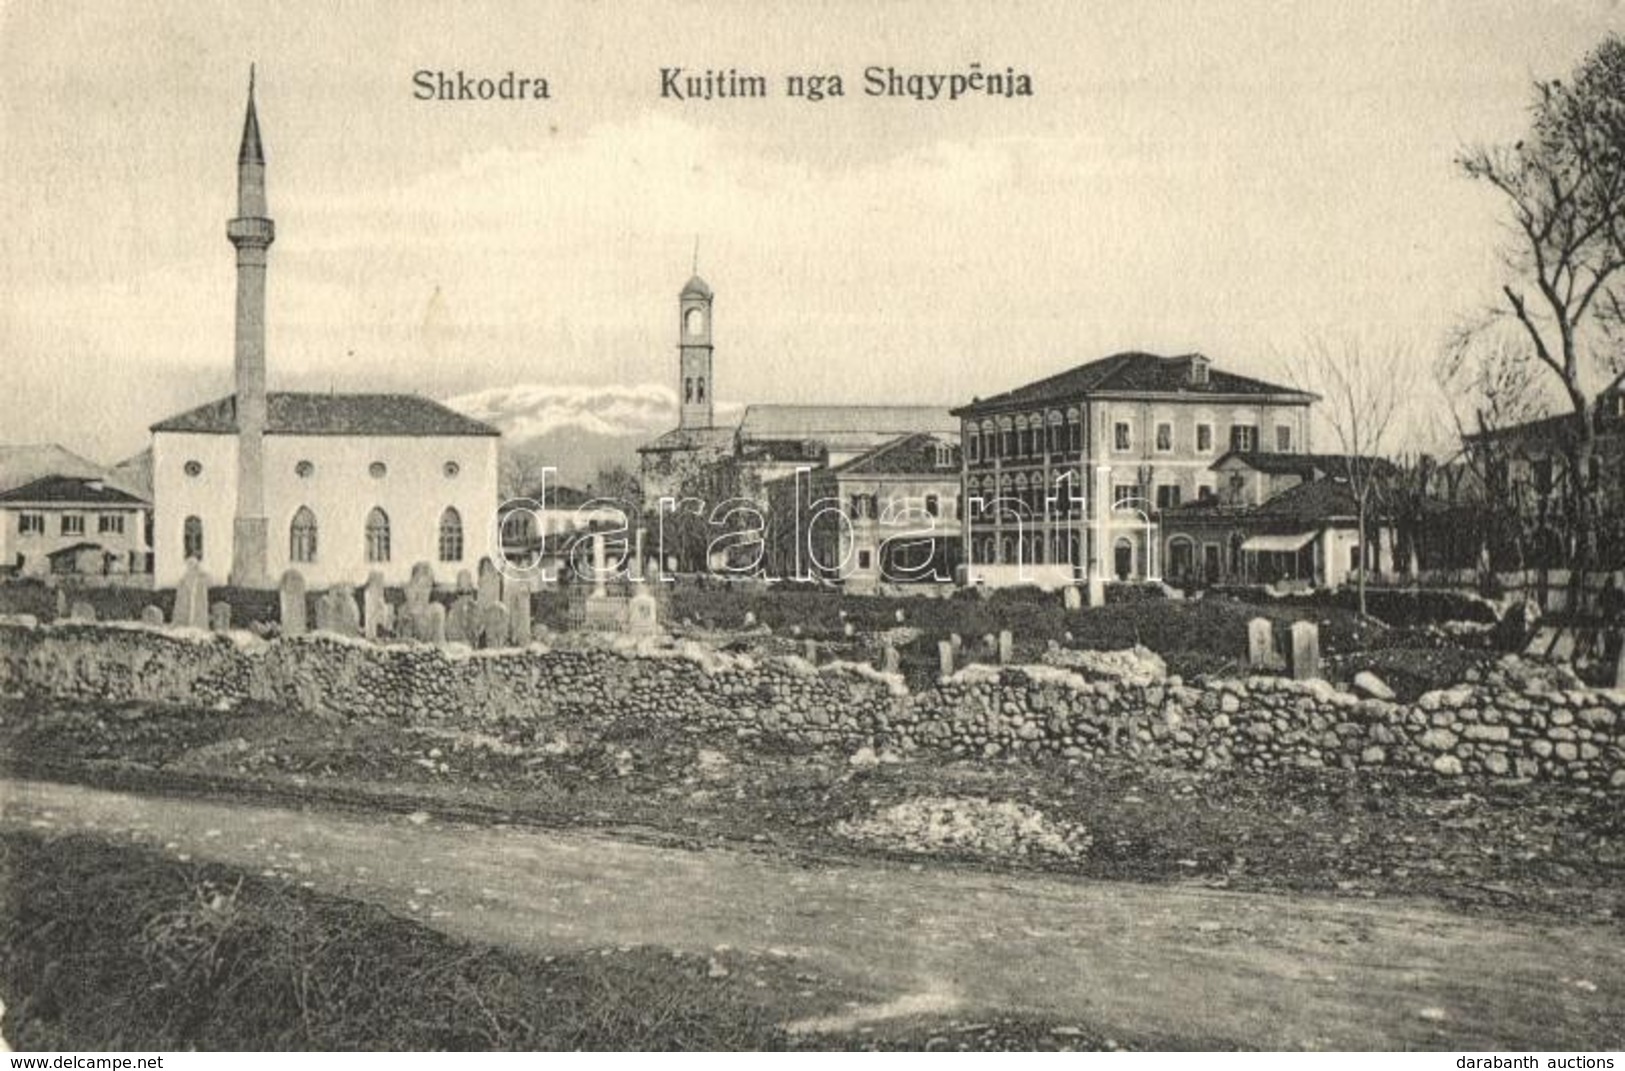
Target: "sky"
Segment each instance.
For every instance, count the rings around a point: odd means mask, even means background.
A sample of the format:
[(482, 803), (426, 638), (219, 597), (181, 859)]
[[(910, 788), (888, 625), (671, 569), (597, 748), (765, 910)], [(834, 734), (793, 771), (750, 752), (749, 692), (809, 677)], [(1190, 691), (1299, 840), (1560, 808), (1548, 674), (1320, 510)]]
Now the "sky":
[[(677, 295), (694, 263), (715, 290), (716, 394), (726, 402), (966, 402), (1122, 349), (1205, 353), (1230, 370), (1269, 377), (1307, 339), (1356, 337), (1432, 359), (1453, 327), (1495, 300), (1504, 207), (1452, 163), (1464, 145), (1515, 139), (1525, 127), (1532, 79), (1565, 75), (1608, 32), (1625, 30), (1621, 0), (1499, 3), (796, 3), (433, 3), (121, 4), (8, 0), (0, 8), (0, 159), (0, 442), (53, 440), (108, 462), (144, 447), (148, 424), (231, 390), (234, 259), (227, 238), (249, 63), (256, 63), (270, 207), (277, 226), (268, 286), (269, 379), (273, 389), (410, 390), (445, 399), (503, 388), (623, 393), (676, 382)], [(951, 75), (971, 65), (1030, 74), (1034, 96), (920, 102), (863, 96), (866, 66)], [(413, 99), (419, 69), (548, 78), (550, 101), (428, 102)], [(660, 100), (660, 67), (735, 69), (768, 77), (769, 100)], [(783, 95), (785, 75), (839, 72), (848, 96), (814, 103)], [(1424, 437), (1439, 408), (1419, 392), (1411, 426)]]

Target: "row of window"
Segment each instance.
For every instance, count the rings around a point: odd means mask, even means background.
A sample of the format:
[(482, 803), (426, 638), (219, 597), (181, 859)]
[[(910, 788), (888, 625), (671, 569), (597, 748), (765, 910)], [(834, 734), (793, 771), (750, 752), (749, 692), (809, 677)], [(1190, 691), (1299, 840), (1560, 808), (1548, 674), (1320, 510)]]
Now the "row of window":
[[(307, 460), (299, 460), (295, 466), (295, 475), (302, 479), (312, 478), (317, 470), (314, 462)], [(388, 474), (388, 466), (383, 461), (374, 461), (368, 465), (369, 476), (379, 480)], [(194, 459), (184, 462), (183, 470), (187, 476), (195, 478), (202, 474), (203, 466), (201, 462)], [(447, 460), (442, 467), (445, 478), (456, 478), (460, 473), (460, 464), (453, 460)]]
[[(1052, 412), (1048, 423), (1038, 415), (995, 424), (984, 422), (968, 432), (967, 445), (970, 461), (987, 461), (999, 458), (1019, 458), (1082, 452), (1084, 424), (1070, 416)], [(1259, 447), (1258, 427), (1254, 424), (1232, 424), (1229, 430), (1229, 450), (1254, 453)], [(1153, 446), (1156, 453), (1173, 453), (1177, 449), (1174, 422), (1162, 421), (1154, 425)], [(1113, 423), (1112, 451), (1129, 453), (1135, 449), (1133, 421), (1119, 420)], [(1194, 451), (1200, 454), (1213, 453), (1215, 425), (1207, 421), (1195, 425)], [(1293, 430), (1290, 425), (1276, 425), (1275, 452), (1290, 452), (1294, 449)]]
[[(1017, 504), (1026, 515), (1068, 518), (1081, 511), (1081, 503), (1063, 487), (1047, 488), (1036, 478), (1029, 484), (1026, 480), (1006, 481), (1003, 490), (996, 489), (991, 479), (984, 481), (985, 489), (980, 489), (974, 478), (971, 482), (972, 499), (979, 503), (975, 508), (984, 514), (983, 523), (991, 523), (995, 500), (1008, 506)], [(1157, 511), (1178, 507), (1184, 499), (1181, 484), (1156, 484), (1151, 501), (1147, 500), (1145, 489), (1137, 484), (1113, 485), (1111, 492), (1111, 508), (1115, 510), (1147, 510), (1153, 501)], [(1198, 500), (1212, 497), (1216, 491), (1211, 483), (1197, 484)]]
[[(319, 528), (316, 516), (310, 508), (302, 506), (294, 515), (289, 525), (289, 560), (298, 564), (309, 564), (318, 561)], [(367, 515), (364, 527), (364, 552), (367, 563), (388, 563), (391, 559), (391, 523), (388, 514), (375, 506)], [(438, 557), (441, 562), (461, 562), (464, 557), (464, 529), (460, 514), (455, 508), (447, 507), (440, 516), (437, 532)], [(183, 557), (201, 559), (204, 551), (204, 526), (200, 517), (187, 516), (183, 523)]]
[[(1229, 430), (1229, 451), (1248, 453), (1257, 451), (1259, 442), (1257, 425), (1232, 423)], [(1114, 421), (1112, 448), (1114, 452), (1129, 452), (1135, 449), (1132, 422), (1125, 420)], [(1153, 446), (1156, 453), (1173, 453), (1176, 448), (1174, 425), (1170, 422), (1159, 422), (1155, 425)], [(1213, 453), (1214, 424), (1202, 422), (1196, 424), (1194, 449), (1197, 454)], [(1276, 425), (1275, 452), (1288, 453), (1295, 449), (1291, 425)]]
[[(42, 513), (25, 513), (18, 514), (18, 530), (20, 535), (44, 535), (46, 531), (46, 516)], [(97, 534), (123, 534), (125, 530), (125, 516), (121, 514), (100, 514), (97, 518)], [(86, 517), (82, 514), (62, 514), (59, 521), (60, 535), (83, 535), (86, 531)]]
[[(906, 507), (921, 506), (928, 517), (954, 517), (957, 512), (957, 496), (948, 496), (946, 503), (938, 494), (927, 494), (921, 499), (904, 499), (902, 505)], [(868, 493), (850, 495), (848, 517), (853, 520), (876, 519), (880, 518), (880, 502), (876, 495)], [(895, 500), (888, 500), (887, 505), (892, 506)]]
[(986, 421), (968, 433), (967, 442), (970, 462), (986, 461), (998, 458), (1038, 457), (1046, 454), (1081, 453), (1083, 445), (1083, 424), (1072, 411), (1065, 415), (1057, 413), (1051, 416), (1052, 422), (1047, 424), (1037, 415), (1005, 422), (998, 426)]

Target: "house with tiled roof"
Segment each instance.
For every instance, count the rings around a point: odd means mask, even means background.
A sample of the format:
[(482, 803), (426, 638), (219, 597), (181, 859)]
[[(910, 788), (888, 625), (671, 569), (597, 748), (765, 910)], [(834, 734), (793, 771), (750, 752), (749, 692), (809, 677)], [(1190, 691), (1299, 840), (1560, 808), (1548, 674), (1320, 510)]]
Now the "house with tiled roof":
[(770, 520), (768, 574), (783, 579), (818, 579), (842, 582), (850, 592), (871, 592), (888, 585), (953, 582), (963, 540), (960, 525), (960, 447), (954, 436), (939, 432), (919, 432), (898, 436), (838, 464), (824, 464), (777, 478), (766, 486)]
[(143, 498), (113, 484), (90, 463), (88, 473), (72, 462), (76, 455), (56, 459), (57, 467), (80, 468), (76, 474), (49, 474), (0, 491), (0, 573), (12, 576), (37, 577), (48, 576), (145, 578), (149, 570), (147, 526), (150, 504)]
[[(1168, 550), (1166, 580), (1192, 587), (1226, 583), (1334, 588), (1343, 584), (1362, 566), (1378, 570), (1390, 559), (1396, 536), (1395, 524), (1382, 507), (1381, 484), (1398, 476), (1398, 467), (1386, 459), (1345, 455), (1306, 455), (1296, 465), (1281, 457), (1227, 455), (1213, 466), (1220, 475), (1216, 492), (1165, 511), (1159, 517)], [(1362, 538), (1357, 488), (1367, 481), (1366, 535)]]
[(1224, 370), (1200, 353), (1172, 356), (1129, 351), (1101, 358), (955, 409), (964, 450), (965, 552), (969, 580), (992, 584), (1066, 585), (1087, 579), (1148, 579), (1162, 576), (1171, 549), (1160, 525), (1163, 512), (1215, 492), (1214, 462), (1223, 455), (1299, 454), (1311, 448), (1311, 393)]
[(177, 583), (193, 559), (214, 582), (261, 588), (273, 586), (287, 569), (297, 569), (311, 586), (363, 584), (375, 570), (390, 584), (405, 583), (415, 563), (428, 563), (438, 581), (449, 584), (487, 555), (500, 555), (496, 527), (499, 431), (427, 398), (405, 393), (269, 392), (265, 343), (265, 277), (275, 232), (265, 197), (265, 161), (252, 84), (238, 158), (238, 213), (226, 226), (238, 262), (233, 392), (152, 424), (150, 468), (152, 486), (154, 577), (160, 587)]

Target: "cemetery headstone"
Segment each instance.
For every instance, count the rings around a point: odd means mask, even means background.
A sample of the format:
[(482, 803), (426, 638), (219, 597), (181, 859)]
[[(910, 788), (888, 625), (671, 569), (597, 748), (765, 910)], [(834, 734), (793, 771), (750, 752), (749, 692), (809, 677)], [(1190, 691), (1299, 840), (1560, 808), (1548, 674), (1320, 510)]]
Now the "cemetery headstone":
[(1253, 669), (1270, 669), (1277, 668), (1277, 658), (1274, 645), (1273, 624), (1268, 618), (1256, 617), (1248, 621), (1248, 666)]
[(952, 675), (955, 671), (955, 657), (956, 647), (951, 641), (939, 641), (938, 645), (939, 661), (939, 675), (945, 677)]
[(1319, 679), (1321, 675), (1318, 624), (1306, 621), (1293, 622), (1290, 629), (1291, 643), (1291, 671), (1294, 679), (1302, 680)]
[(193, 628), (206, 628), (208, 619), (208, 577), (201, 572), (197, 559), (188, 559), (183, 576), (177, 586), (172, 621), (175, 625)]
[(149, 626), (162, 626), (165, 622), (162, 610), (154, 605), (147, 605), (141, 612), (141, 623)]
[(531, 642), (533, 634), (531, 588), (529, 580), (505, 577), (503, 587), (503, 602), (508, 614), (508, 641), (516, 646), (524, 646)]
[(998, 659), (1000, 664), (1010, 664), (1013, 660), (1013, 638), (1010, 630), (1001, 630), (998, 636)]
[(1063, 603), (1065, 611), (1076, 611), (1081, 609), (1083, 605), (1082, 593), (1076, 585), (1067, 585), (1063, 590)]
[(501, 575), (490, 557), (481, 557), (478, 566), (477, 591), (477, 601), (482, 606), (501, 604)]
[(77, 600), (71, 604), (68, 616), (70, 620), (84, 622), (93, 622), (97, 620), (96, 611), (91, 604), (83, 600)]
[(216, 633), (224, 633), (230, 631), (232, 614), (230, 604), (223, 601), (216, 601), (210, 605), (210, 630)]
[(303, 636), (307, 630), (307, 606), (305, 581), (301, 573), (296, 569), (289, 568), (283, 575), (279, 584), (279, 617), (281, 634), (285, 636)]
[(427, 635), (420, 637), (438, 645), (444, 645), (447, 641), (447, 614), (445, 606), (439, 603), (431, 603), (425, 612), (426, 628)]
[(882, 672), (889, 674), (898, 674), (901, 669), (900, 654), (895, 647), (888, 645), (882, 651)]
[(383, 574), (375, 569), (369, 574), (367, 582), (363, 590), (363, 612), (364, 634), (368, 639), (377, 639), (380, 631), (392, 625), (390, 610), (386, 601)]
[(485, 648), (501, 647), (507, 644), (509, 633), (509, 620), (507, 608), (500, 601), (479, 606), (479, 630), (478, 645)]

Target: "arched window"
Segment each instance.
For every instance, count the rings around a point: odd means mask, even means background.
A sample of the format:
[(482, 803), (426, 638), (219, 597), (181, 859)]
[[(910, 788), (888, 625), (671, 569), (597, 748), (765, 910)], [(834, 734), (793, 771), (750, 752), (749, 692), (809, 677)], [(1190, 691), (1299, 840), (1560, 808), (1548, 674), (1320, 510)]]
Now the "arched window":
[(442, 514), (439, 523), (438, 537), (439, 559), (443, 562), (457, 562), (463, 560), (464, 548), (463, 526), (460, 515), (455, 508), (448, 507)]
[(203, 525), (201, 519), (196, 515), (186, 517), (183, 523), (183, 558), (202, 560), (204, 547), (203, 540)]
[(702, 403), (705, 402), (705, 381), (704, 377), (697, 377), (695, 382), (696, 386), (696, 402)]
[(924, 506), (925, 512), (932, 518), (940, 516), (940, 497), (934, 494), (930, 494), (925, 497)]
[(685, 377), (684, 384), (684, 400), (685, 404), (694, 402), (694, 381), (692, 377)]
[(366, 561), (370, 563), (381, 563), (390, 561), (390, 523), (387, 514), (375, 506), (368, 515), (365, 524), (365, 539)]
[(290, 525), (290, 541), (289, 558), (293, 563), (308, 563), (316, 561), (317, 547), (317, 522), (314, 513), (307, 507), (302, 506), (294, 515)]

